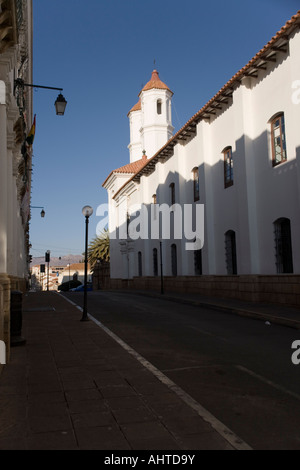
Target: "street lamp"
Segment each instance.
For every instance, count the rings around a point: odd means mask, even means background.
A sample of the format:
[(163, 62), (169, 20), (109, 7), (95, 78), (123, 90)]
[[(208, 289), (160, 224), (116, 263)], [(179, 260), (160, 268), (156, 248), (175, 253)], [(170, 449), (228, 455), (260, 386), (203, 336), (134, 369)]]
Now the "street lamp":
[(41, 213), (40, 214), (43, 219), (45, 216), (45, 212), (44, 207), (36, 206), (30, 206), (30, 208), (33, 208), (42, 209)]
[(49, 274), (50, 264), (49, 266), (50, 260), (50, 250), (47, 250), (45, 254), (45, 261), (47, 264), (47, 291), (49, 291)]
[[(61, 92), (64, 89), (60, 88), (37, 85), (24, 83), (24, 79), (19, 78), (14, 81), (15, 90), (17, 89), (19, 94), (21, 89), (21, 97), (23, 97), (23, 93), (24, 87), (40, 88), (44, 89), (57, 90)], [(67, 103), (67, 102), (62, 94), (60, 93), (57, 98), (55, 102), (56, 114), (59, 115), (64, 115), (65, 110)]]
[(59, 115), (64, 115), (65, 110), (67, 102), (62, 94), (60, 93), (57, 98), (55, 102), (56, 114)]
[(88, 230), (89, 218), (93, 213), (93, 208), (88, 205), (83, 207), (82, 212), (85, 218), (85, 228), (86, 226), (85, 235), (85, 265), (84, 286), (84, 297), (83, 310), (83, 314), (81, 320), (82, 321), (88, 321), (87, 308), (87, 272), (88, 240)]
[(100, 288), (100, 263), (101, 263), (100, 259), (98, 259), (96, 260), (97, 270), (97, 279), (98, 291)]

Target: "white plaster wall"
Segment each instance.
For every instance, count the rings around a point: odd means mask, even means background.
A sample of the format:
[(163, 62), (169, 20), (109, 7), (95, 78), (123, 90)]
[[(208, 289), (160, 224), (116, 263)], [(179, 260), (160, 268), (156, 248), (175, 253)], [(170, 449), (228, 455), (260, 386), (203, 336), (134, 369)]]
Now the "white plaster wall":
[[(142, 118), (141, 139), (143, 149), (145, 150), (148, 157), (150, 158), (171, 138), (173, 131), (171, 116), (171, 94), (168, 90), (152, 89), (141, 93)], [(157, 100), (161, 100), (162, 105), (161, 110), (162, 110), (161, 114), (157, 114)]]
[[(293, 67), (293, 63), (299, 63), (299, 35), (298, 33), (295, 48), (292, 39), (290, 49), (291, 56), (283, 59), (282, 63), (269, 73), (264, 81), (260, 81), (252, 90), (253, 109), (255, 134), (254, 138), (255, 154), (255, 173), (257, 196), (257, 208), (259, 251), (258, 255), (261, 260), (261, 273), (276, 274), (273, 222), (280, 217), (288, 217), (291, 221), (294, 272), (299, 273), (300, 267), (299, 258), (300, 254), (299, 237), (300, 233), (299, 202), (298, 194), (299, 188), (299, 174), (297, 170), (297, 162), (296, 153), (300, 146), (299, 127), (300, 110), (298, 105), (293, 104), (291, 97), (291, 85), (300, 67)], [(272, 157), (270, 127), (269, 121), (272, 116), (280, 111), (284, 112), (287, 150), (287, 161), (275, 167), (272, 166)]]
[[(130, 195), (130, 204), (137, 203), (152, 204), (152, 195), (156, 193), (158, 204), (170, 203), (170, 183), (175, 183), (176, 201), (182, 204), (193, 203), (192, 169), (198, 165), (200, 178), (200, 203), (205, 205), (205, 238), (202, 252), (203, 274), (226, 274), (225, 243), (225, 232), (233, 229), (236, 233), (238, 274), (276, 274), (273, 222), (280, 217), (288, 217), (291, 221), (294, 273), (300, 273), (300, 135), (299, 131), (300, 113), (300, 94), (298, 103), (292, 102), (293, 83), (300, 79), (300, 32), (290, 39), (289, 55), (278, 54), (278, 62), (268, 64), (266, 71), (259, 71), (258, 79), (251, 78), (243, 79), (241, 84), (233, 93), (233, 98), (217, 117), (207, 121), (201, 121), (197, 126), (197, 135), (184, 143), (175, 144), (173, 156), (163, 163), (157, 163), (155, 171), (148, 176), (142, 176), (136, 191)], [(270, 126), (269, 121), (277, 112), (284, 112), (287, 149), (287, 161), (273, 168), (271, 158)], [(156, 116), (156, 101), (159, 95), (148, 92), (147, 99), (142, 95), (144, 138), (148, 138), (157, 145), (160, 135), (157, 118), (165, 119), (164, 114)], [(138, 274), (137, 252), (143, 251), (143, 275), (153, 275), (153, 247), (159, 249), (159, 240), (137, 240), (134, 247), (134, 273)], [(177, 247), (178, 275), (194, 275), (194, 260), (192, 252), (187, 253), (179, 240), (175, 240)], [(234, 166), (234, 185), (228, 188), (224, 188), (224, 163), (222, 150), (228, 146), (232, 147)], [(170, 247), (174, 240), (163, 240), (163, 263), (165, 275), (171, 275), (171, 252)], [(151, 137), (152, 130), (157, 137)]]
[(142, 113), (141, 109), (136, 111), (132, 111), (129, 116), (130, 132), (130, 143), (128, 147), (130, 152), (130, 163), (131, 163), (140, 159), (142, 155), (143, 147), (142, 149), (141, 135), (141, 131), (140, 133), (142, 122)]

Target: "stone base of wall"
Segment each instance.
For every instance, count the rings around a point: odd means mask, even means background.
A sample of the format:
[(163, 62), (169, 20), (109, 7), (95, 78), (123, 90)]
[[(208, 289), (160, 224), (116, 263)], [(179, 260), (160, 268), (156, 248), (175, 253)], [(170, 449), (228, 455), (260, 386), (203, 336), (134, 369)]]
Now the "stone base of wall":
[(92, 280), (93, 284), (93, 289), (96, 290), (104, 290), (110, 288), (110, 266), (109, 262), (101, 262), (100, 264), (95, 266), (94, 268)]
[[(8, 362), (10, 358), (10, 301), (11, 291), (16, 290), (23, 292), (27, 291), (26, 290), (26, 280), (24, 279), (13, 276), (9, 276), (6, 274), (0, 274), (0, 340), (4, 341), (6, 345), (6, 362)], [(1, 371), (1, 364), (0, 366), (0, 373)]]
[(8, 277), (9, 277), (11, 285), (11, 289), (12, 291), (14, 290), (23, 292), (23, 293), (27, 291), (26, 280), (23, 278), (21, 278), (9, 275)]
[[(300, 275), (295, 275), (283, 274), (281, 275), (248, 275), (226, 276), (210, 276), (206, 275), (195, 277), (191, 276), (165, 277), (163, 279), (164, 292), (191, 293), (198, 293), (202, 295), (234, 299), (251, 302), (262, 302), (287, 305), (295, 307), (300, 307)], [(160, 277), (137, 277), (130, 280), (114, 279), (110, 279), (109, 289), (124, 289), (147, 290), (161, 292), (161, 281)]]
[(8, 361), (10, 356), (10, 296), (11, 288), (10, 281), (9, 277), (5, 274), (0, 274), (0, 339), (5, 342), (6, 346), (6, 361)]

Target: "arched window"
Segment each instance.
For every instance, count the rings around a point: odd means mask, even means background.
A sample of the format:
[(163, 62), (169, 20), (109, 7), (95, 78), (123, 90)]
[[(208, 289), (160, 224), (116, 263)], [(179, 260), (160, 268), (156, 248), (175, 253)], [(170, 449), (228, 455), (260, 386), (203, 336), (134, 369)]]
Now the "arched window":
[(278, 218), (274, 223), (275, 250), (276, 264), (277, 273), (293, 273), (293, 259), (292, 252), (291, 231), (290, 220), (286, 218)]
[(139, 250), (138, 255), (138, 276), (142, 277), (142, 254)]
[(193, 180), (193, 187), (194, 201), (198, 201), (200, 197), (199, 190), (199, 169), (200, 168), (196, 167), (192, 170)]
[(177, 249), (176, 244), (172, 244), (171, 247), (171, 266), (172, 276), (177, 276)]
[(158, 252), (156, 248), (154, 248), (153, 251), (153, 274), (154, 276), (158, 276)]
[(162, 101), (159, 99), (156, 104), (157, 104), (157, 113), (158, 115), (162, 114)]
[(237, 273), (237, 268), (236, 247), (236, 241), (235, 232), (231, 230), (230, 230), (225, 233), (225, 250), (226, 262), (227, 274), (230, 275), (236, 275)]
[(271, 122), (271, 130), (272, 152), (272, 159), (273, 167), (287, 160), (286, 143), (285, 130), (284, 113), (279, 113), (275, 117), (271, 119), (270, 124)]
[(232, 151), (232, 147), (227, 147), (223, 150), (224, 160), (224, 184), (225, 188), (226, 188), (233, 185), (233, 162)]
[(153, 208), (151, 210), (153, 209), (153, 212), (152, 212), (154, 220), (158, 219), (157, 218), (157, 208), (156, 206), (157, 202), (157, 198), (156, 194), (153, 194), (152, 199)]

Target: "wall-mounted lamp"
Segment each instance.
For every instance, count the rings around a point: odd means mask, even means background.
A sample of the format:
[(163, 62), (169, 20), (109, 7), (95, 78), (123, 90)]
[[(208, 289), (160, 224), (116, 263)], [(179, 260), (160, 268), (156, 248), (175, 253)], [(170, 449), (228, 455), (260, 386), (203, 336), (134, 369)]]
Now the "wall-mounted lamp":
[(30, 208), (35, 208), (42, 209), (41, 213), (40, 214), (43, 219), (45, 216), (45, 212), (44, 207), (34, 206), (30, 206)]
[[(52, 87), (44, 86), (37, 85), (24, 83), (24, 79), (19, 78), (14, 81), (14, 85), (15, 89), (22, 90), (23, 92), (24, 87), (40, 88), (54, 90), (63, 91), (63, 89), (61, 88)], [(59, 115), (64, 115), (65, 110), (67, 103), (67, 102), (62, 94), (60, 93), (57, 98), (55, 102), (56, 114)]]
[(64, 115), (65, 110), (67, 102), (62, 94), (60, 93), (57, 98), (55, 102), (56, 114), (59, 115)]

